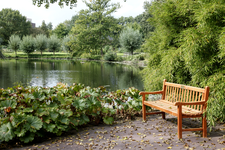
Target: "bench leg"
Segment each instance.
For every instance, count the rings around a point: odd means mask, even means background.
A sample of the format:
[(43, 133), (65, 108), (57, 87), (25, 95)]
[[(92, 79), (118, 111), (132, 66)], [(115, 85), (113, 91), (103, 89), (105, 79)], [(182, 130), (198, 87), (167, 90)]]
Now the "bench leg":
[(178, 106), (178, 116), (177, 120), (178, 130), (178, 139), (182, 139), (182, 106), (180, 106), (182, 105)]
[(142, 111), (143, 121), (146, 121), (146, 107), (143, 103), (142, 107)]
[(165, 112), (162, 112), (162, 119), (165, 119)]
[(202, 119), (202, 124), (203, 132), (203, 136), (204, 138), (207, 137), (207, 125), (206, 116), (203, 116)]

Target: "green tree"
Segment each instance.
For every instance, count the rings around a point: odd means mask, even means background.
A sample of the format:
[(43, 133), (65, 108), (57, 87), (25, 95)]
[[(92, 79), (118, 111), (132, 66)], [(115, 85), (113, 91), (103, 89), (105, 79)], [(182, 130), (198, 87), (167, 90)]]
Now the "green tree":
[(75, 39), (73, 39), (74, 37), (72, 35), (68, 36), (68, 35), (64, 37), (62, 41), (62, 45), (63, 51), (65, 51), (71, 54), (71, 58), (73, 55), (73, 51), (71, 47), (70, 42), (70, 41)]
[(7, 9), (2, 9), (0, 12), (1, 19), (0, 20), (0, 38), (4, 39), (3, 40), (3, 45), (6, 45), (8, 42), (10, 36), (14, 34), (18, 35), (21, 37), (30, 33), (30, 29), (32, 28), (31, 23), (28, 21), (27, 20), (25, 16), (22, 16), (18, 10), (14, 10), (6, 8)]
[(57, 35), (57, 37), (61, 39), (67, 35), (68, 35), (69, 31), (64, 23), (61, 23), (58, 25), (57, 26), (53, 31), (53, 33)]
[(60, 39), (58, 39), (57, 35), (53, 34), (53, 36), (52, 34), (48, 40), (48, 49), (53, 52), (53, 53), (55, 57), (55, 51), (59, 49), (60, 49), (61, 45)]
[(17, 35), (11, 35), (9, 39), (9, 40), (8, 44), (9, 42), (9, 47), (13, 50), (15, 51), (15, 55), (17, 56), (17, 52), (20, 46), (21, 40), (19, 36)]
[(224, 103), (225, 96), (224, 92), (225, 86), (224, 78), (225, 62), (225, 42), (224, 38), (225, 28), (224, 18), (225, 14), (225, 1), (209, 1), (201, 0), (197, 1), (183, 0), (168, 0), (166, 1), (155, 1), (150, 8), (149, 13), (153, 16), (150, 20), (150, 22), (155, 28), (154, 32), (152, 32), (150, 37), (146, 41), (144, 47), (150, 55), (148, 67), (145, 68), (143, 72), (144, 73), (145, 87), (149, 90), (158, 90), (162, 88), (161, 83), (163, 79), (167, 79), (168, 81), (202, 87), (206, 86), (210, 86), (210, 95), (207, 107), (207, 117), (212, 126), (216, 120), (225, 121), (225, 101)]
[(45, 34), (45, 32), (39, 27), (35, 28), (31, 28), (30, 35), (33, 35), (31, 36), (35, 37), (40, 34)]
[(24, 36), (20, 44), (20, 50), (21, 48), (24, 52), (25, 54), (26, 52), (29, 58), (29, 54), (33, 52), (34, 52), (35, 48), (35, 42), (33, 37), (31, 36)]
[(49, 36), (49, 31), (48, 27), (45, 22), (43, 19), (42, 24), (40, 27), (41, 30), (45, 32), (44, 33), (48, 38)]
[(46, 35), (40, 34), (36, 36), (35, 41), (35, 48), (39, 51), (41, 52), (41, 56), (42, 58), (42, 53), (47, 47), (47, 39)]
[(149, 8), (151, 7), (151, 3), (147, 1), (144, 2), (144, 7), (145, 11), (141, 14), (135, 17), (135, 22), (137, 22), (141, 27), (140, 31), (143, 37), (143, 38), (147, 38), (151, 35), (149, 33), (154, 31), (154, 28), (152, 24), (151, 25), (149, 21), (148, 21), (152, 16), (149, 12)]
[(103, 47), (109, 43), (111, 42), (114, 29), (117, 28), (118, 24), (112, 18), (110, 15), (114, 12), (120, 7), (118, 3), (116, 4), (110, 3), (110, 0), (95, 0), (95, 1), (88, 2), (90, 1), (85, 1), (85, 3), (88, 8), (87, 10), (81, 10), (79, 13), (79, 19), (76, 20), (75, 24), (76, 25), (72, 28), (71, 33), (76, 36), (76, 43), (83, 46), (84, 50), (88, 52), (92, 50), (97, 52), (99, 50), (101, 51), (101, 55), (103, 55)]
[(47, 27), (49, 31), (53, 30), (53, 26), (51, 22), (50, 21), (47, 25)]
[(139, 31), (140, 30), (134, 30), (133, 28), (127, 27), (121, 32), (119, 39), (121, 47), (122, 47), (128, 51), (133, 55), (134, 50), (135, 50), (140, 47), (140, 46), (142, 43), (142, 36)]
[(48, 1), (44, 0), (32, 0), (34, 5), (37, 5), (39, 7), (44, 4), (47, 9), (50, 5), (51, 2), (52, 4), (58, 2), (58, 5), (62, 7), (65, 5), (68, 6), (70, 6), (70, 8), (74, 8), (72, 7), (76, 6), (77, 0), (52, 0), (50, 1), (46, 0)]
[(2, 54), (2, 48), (1, 44), (3, 41), (2, 37), (1, 39), (0, 37), (0, 58), (3, 59), (6, 57)]

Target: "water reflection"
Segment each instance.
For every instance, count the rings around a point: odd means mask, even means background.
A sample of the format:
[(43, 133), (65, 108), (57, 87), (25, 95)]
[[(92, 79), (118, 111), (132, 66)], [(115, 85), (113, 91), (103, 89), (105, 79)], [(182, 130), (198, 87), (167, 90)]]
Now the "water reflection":
[(13, 86), (15, 82), (27, 83), (28, 85), (35, 86), (54, 87), (58, 82), (67, 83), (69, 86), (73, 83), (82, 83), (88, 85), (92, 87), (96, 87), (104, 85), (110, 85), (108, 90), (125, 89), (133, 86), (143, 91), (143, 85), (141, 77), (139, 73), (141, 69), (130, 66), (120, 64), (116, 64), (99, 62), (88, 62), (57, 60), (56, 61), (48, 60), (0, 60), (0, 87), (5, 88)]

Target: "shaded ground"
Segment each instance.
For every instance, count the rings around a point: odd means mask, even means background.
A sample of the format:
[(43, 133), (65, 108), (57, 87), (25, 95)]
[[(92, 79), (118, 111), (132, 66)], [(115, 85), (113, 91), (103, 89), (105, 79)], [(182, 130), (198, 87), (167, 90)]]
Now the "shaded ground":
[[(214, 150), (225, 150), (225, 124), (220, 124), (213, 128), (212, 132), (208, 132), (208, 138), (202, 138), (200, 132), (183, 132), (183, 139), (178, 141), (177, 134), (177, 130), (176, 119), (172, 116), (168, 115), (166, 120), (161, 119), (161, 116), (156, 115), (152, 115), (147, 117), (147, 121), (143, 123), (141, 117), (136, 118), (135, 120), (129, 121), (119, 121), (111, 126), (107, 125), (103, 125), (93, 126), (89, 125), (83, 128), (78, 131), (75, 130), (60, 137), (53, 137), (45, 139), (38, 141), (29, 145), (19, 145), (19, 147), (15, 147), (16, 143), (11, 144), (6, 146), (5, 149), (18, 150), (83, 150), (107, 150), (105, 149), (124, 150), (128, 149), (135, 150), (153, 150), (160, 149), (158, 150), (166, 149), (181, 150), (186, 149), (191, 150), (195, 149), (200, 150)], [(191, 119), (183, 119), (183, 127), (192, 127), (201, 126), (199, 121)]]

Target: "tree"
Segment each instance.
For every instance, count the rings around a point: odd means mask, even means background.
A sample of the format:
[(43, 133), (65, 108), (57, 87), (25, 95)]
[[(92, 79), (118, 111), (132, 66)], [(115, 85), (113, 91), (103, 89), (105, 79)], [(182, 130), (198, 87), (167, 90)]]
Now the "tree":
[(114, 4), (110, 3), (110, 0), (97, 0), (93, 1), (90, 2), (86, 1), (85, 2), (85, 3), (88, 8), (87, 10), (81, 10), (79, 13), (79, 19), (76, 20), (75, 25), (72, 29), (71, 32), (76, 38), (76, 42), (80, 45), (82, 45), (85, 50), (89, 52), (91, 50), (97, 51), (99, 50), (101, 51), (101, 55), (103, 55), (103, 47), (109, 43), (111, 42), (114, 29), (117, 28), (118, 24), (112, 18), (110, 15), (114, 12), (120, 7), (118, 3)]
[(3, 41), (2, 37), (1, 39), (0, 37), (0, 58), (3, 59), (6, 57), (2, 54), (2, 48), (1, 44)]
[(33, 4), (36, 5), (36, 3), (39, 8), (42, 4), (45, 4), (45, 7), (48, 8), (51, 2), (52, 4), (58, 2), (58, 5), (62, 7), (65, 5), (68, 6), (70, 6), (70, 8), (74, 8), (72, 7), (76, 6), (77, 0), (51, 0), (50, 2), (47, 0), (48, 1), (44, 0), (33, 0)]
[(136, 51), (137, 47), (138, 49), (142, 43), (142, 36), (138, 30), (135, 30), (129, 27), (125, 28), (121, 33), (119, 38), (120, 44), (120, 45), (128, 51), (131, 52), (132, 56), (135, 49)]
[(47, 28), (49, 31), (53, 30), (53, 26), (51, 22), (50, 21), (47, 25)]
[(48, 38), (49, 36), (49, 31), (47, 26), (44, 20), (43, 19), (42, 24), (40, 27), (41, 30), (45, 32), (44, 33)]
[(42, 58), (42, 53), (47, 47), (47, 39), (46, 35), (40, 34), (36, 36), (35, 41), (35, 46), (37, 50), (41, 52), (41, 56)]
[(53, 33), (57, 35), (57, 37), (61, 39), (67, 35), (68, 35), (69, 31), (64, 23), (61, 23), (54, 29)]
[(143, 71), (144, 77), (145, 88), (152, 91), (161, 89), (162, 85), (161, 83), (163, 79), (167, 79), (168, 81), (173, 82), (201, 87), (210, 86), (210, 97), (207, 103), (207, 118), (212, 126), (216, 120), (225, 121), (225, 101), (224, 103), (225, 96), (224, 92), (225, 86), (224, 82), (225, 78), (224, 76), (225, 64), (225, 37), (224, 39), (225, 27), (224, 19), (225, 13), (225, 1), (209, 1), (201, 0), (197, 1), (183, 0), (168, 0), (162, 2), (155, 1), (150, 8), (149, 13), (153, 16), (150, 20), (150, 22), (155, 28), (154, 32), (152, 32), (150, 37), (146, 41), (143, 48), (146, 49), (149, 54), (148, 65)]
[(25, 54), (26, 52), (29, 58), (29, 54), (33, 52), (34, 52), (35, 48), (35, 42), (33, 37), (31, 36), (24, 36), (20, 44), (20, 50), (21, 48), (24, 52)]
[(61, 45), (60, 40), (61, 39), (58, 39), (57, 35), (53, 34), (53, 36), (52, 34), (48, 40), (48, 48), (51, 52), (52, 50), (55, 57), (55, 51), (60, 48)]
[(35, 28), (31, 28), (30, 35), (33, 35), (31, 36), (35, 37), (40, 34), (45, 34), (45, 32), (39, 27)]
[(31, 23), (28, 21), (27, 20), (25, 16), (22, 16), (18, 10), (14, 10), (6, 8), (7, 9), (2, 9), (0, 12), (1, 19), (0, 20), (0, 38), (4, 39), (3, 40), (3, 45), (6, 45), (8, 42), (10, 36), (14, 34), (18, 35), (21, 37), (30, 33), (30, 29), (32, 28)]
[(9, 47), (13, 50), (15, 51), (15, 55), (17, 56), (17, 50), (19, 49), (21, 41), (20, 37), (17, 35), (11, 35), (9, 39), (9, 43), (8, 41), (9, 45)]
[(68, 36), (68, 35), (64, 37), (62, 41), (62, 45), (63, 51), (65, 51), (71, 54), (71, 58), (73, 56), (74, 50), (73, 52), (72, 48), (70, 44), (70, 41), (73, 40), (74, 41), (75, 40), (73, 36), (71, 35)]
[(149, 21), (148, 21), (152, 16), (149, 12), (149, 8), (151, 7), (151, 3), (147, 1), (144, 2), (144, 7), (145, 11), (141, 14), (135, 17), (135, 22), (137, 22), (141, 27), (140, 31), (143, 37), (143, 38), (147, 38), (150, 34), (149, 33), (154, 31), (154, 28), (152, 24), (151, 25)]

